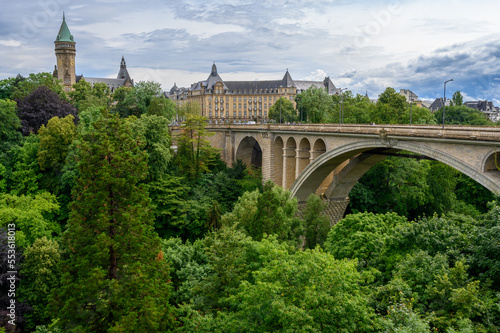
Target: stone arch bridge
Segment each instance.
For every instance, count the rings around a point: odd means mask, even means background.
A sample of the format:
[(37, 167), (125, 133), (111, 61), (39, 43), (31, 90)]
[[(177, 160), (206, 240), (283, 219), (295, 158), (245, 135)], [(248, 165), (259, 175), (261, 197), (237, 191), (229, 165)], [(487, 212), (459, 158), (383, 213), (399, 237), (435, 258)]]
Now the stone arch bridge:
[(288, 189), (298, 198), (299, 202), (304, 202), (309, 194), (316, 192), (329, 201), (329, 212), (333, 224), (343, 217), (348, 202), (348, 194), (363, 174), (379, 161), (400, 151), (404, 151), (407, 156), (437, 160), (446, 164), (469, 176), (493, 192), (500, 193), (500, 172), (496, 166), (495, 160), (496, 152), (500, 152), (500, 127), (445, 126), (444, 130), (441, 126), (377, 125), (340, 125), (322, 124), (294, 125), (266, 124), (264, 125), (210, 125), (207, 130), (216, 134), (209, 139), (213, 147), (221, 149), (222, 158), (230, 165), (239, 158), (248, 165), (252, 164), (262, 168), (263, 180), (271, 180), (276, 184)]

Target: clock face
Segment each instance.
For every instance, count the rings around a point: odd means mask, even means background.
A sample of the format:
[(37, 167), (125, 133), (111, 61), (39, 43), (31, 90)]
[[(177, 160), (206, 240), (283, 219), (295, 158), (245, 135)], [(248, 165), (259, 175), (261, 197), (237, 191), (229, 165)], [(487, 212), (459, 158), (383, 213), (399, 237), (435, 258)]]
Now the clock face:
[(71, 66), (74, 66), (75, 64), (75, 60), (73, 59), (71, 59)]

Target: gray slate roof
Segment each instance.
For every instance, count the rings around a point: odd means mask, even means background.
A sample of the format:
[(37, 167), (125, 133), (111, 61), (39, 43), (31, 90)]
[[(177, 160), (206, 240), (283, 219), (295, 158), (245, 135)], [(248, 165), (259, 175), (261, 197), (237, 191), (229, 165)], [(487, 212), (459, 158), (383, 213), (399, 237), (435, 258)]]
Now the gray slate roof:
[[(190, 90), (192, 91), (201, 90), (202, 86), (208, 90), (212, 90), (214, 86), (217, 82), (222, 82), (224, 89), (231, 93), (240, 93), (245, 92), (249, 93), (250, 90), (255, 93), (259, 92), (270, 93), (275, 89), (282, 87), (293, 87), (299, 90), (299, 92), (306, 90), (314, 85), (319, 88), (326, 87), (328, 91), (328, 94), (334, 94), (339, 91), (328, 77), (321, 81), (294, 81), (287, 69), (287, 70), (284, 76), (281, 80), (247, 81), (224, 81), (217, 72), (217, 68), (214, 62), (210, 76), (204, 81), (200, 81), (191, 85)], [(184, 89), (179, 89), (175, 84), (170, 90), (171, 95)]]
[(119, 73), (118, 72), (117, 78), (99, 78), (85, 77), (82, 75), (78, 75), (76, 78), (76, 82), (78, 82), (82, 79), (89, 83), (93, 86), (96, 83), (105, 83), (109, 89), (113, 90), (125, 85), (128, 80), (133, 86), (133, 81), (130, 76), (127, 70), (125, 61), (123, 56), (122, 56)]

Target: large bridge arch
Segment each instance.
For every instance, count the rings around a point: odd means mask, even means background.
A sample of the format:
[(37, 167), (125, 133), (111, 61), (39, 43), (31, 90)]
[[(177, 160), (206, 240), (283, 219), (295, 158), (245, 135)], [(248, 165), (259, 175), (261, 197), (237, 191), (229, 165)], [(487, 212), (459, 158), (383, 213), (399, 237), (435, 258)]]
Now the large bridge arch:
[[(494, 192), (500, 193), (500, 172), (496, 170), (486, 171), (486, 164), (491, 165), (491, 155), (484, 161), (484, 170), (478, 170), (470, 165), (438, 149), (416, 143), (404, 141), (385, 142), (379, 139), (373, 139), (342, 145), (322, 154), (306, 167), (291, 186), (290, 191), (300, 201), (304, 201), (310, 193), (314, 193), (329, 174), (341, 165), (345, 165), (343, 174), (337, 179), (345, 179), (342, 184), (335, 184), (335, 178), (325, 194), (329, 199), (340, 199), (347, 196), (350, 190), (364, 173), (373, 165), (384, 158), (371, 156), (370, 151), (378, 149), (394, 150), (399, 151), (403, 150), (427, 156), (450, 166), (472, 178), (485, 187)], [(349, 160), (353, 163), (345, 163)]]

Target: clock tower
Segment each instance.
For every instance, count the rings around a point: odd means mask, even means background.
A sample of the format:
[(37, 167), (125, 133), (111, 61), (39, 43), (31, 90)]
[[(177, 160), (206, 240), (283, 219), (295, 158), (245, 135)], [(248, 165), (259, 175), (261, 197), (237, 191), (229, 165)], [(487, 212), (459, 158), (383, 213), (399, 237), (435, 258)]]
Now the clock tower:
[(55, 41), (55, 53), (57, 61), (56, 69), (54, 73), (57, 79), (61, 80), (65, 91), (69, 92), (72, 88), (72, 85), (76, 83), (75, 59), (76, 53), (75, 42), (66, 23), (64, 13), (63, 14), (63, 21)]

